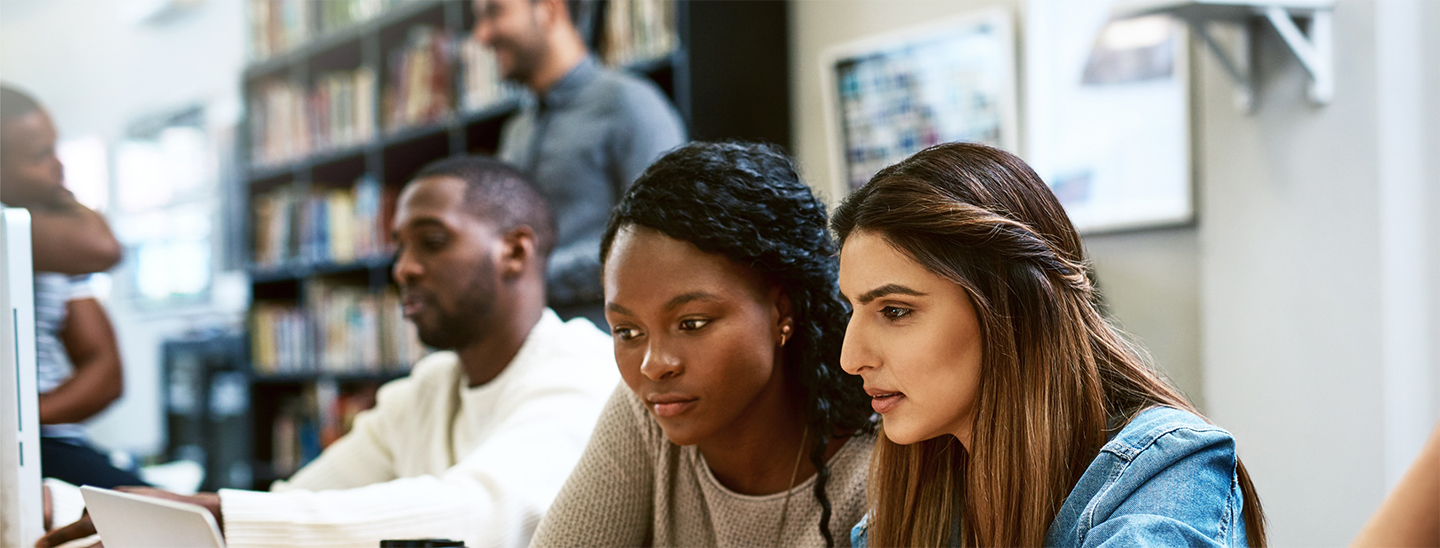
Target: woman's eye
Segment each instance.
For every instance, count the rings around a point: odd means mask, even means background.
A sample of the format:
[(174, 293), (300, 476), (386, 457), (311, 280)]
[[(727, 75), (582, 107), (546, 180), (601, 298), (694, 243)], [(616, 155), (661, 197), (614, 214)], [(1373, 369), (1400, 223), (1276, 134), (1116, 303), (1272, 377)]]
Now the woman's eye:
[(617, 327), (612, 330), (613, 336), (621, 340), (628, 341), (638, 336), (637, 332), (633, 329), (626, 327)]
[(910, 314), (913, 311), (910, 309), (892, 306), (886, 306), (881, 309), (881, 314), (892, 321), (899, 319)]
[(711, 321), (707, 319), (692, 318), (690, 319), (685, 319), (680, 321), (679, 326), (682, 331), (691, 331), (701, 329)]

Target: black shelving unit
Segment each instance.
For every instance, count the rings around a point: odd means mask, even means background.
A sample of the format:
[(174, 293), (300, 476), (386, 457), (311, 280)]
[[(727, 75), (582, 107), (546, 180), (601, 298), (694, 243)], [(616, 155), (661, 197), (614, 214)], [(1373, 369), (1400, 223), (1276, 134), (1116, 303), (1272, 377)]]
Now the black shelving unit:
[[(654, 81), (674, 102), (693, 140), (735, 139), (758, 140), (789, 147), (791, 139), (789, 108), (788, 4), (783, 1), (745, 0), (675, 1), (677, 49), (667, 56), (626, 65), (625, 69)], [(248, 114), (241, 132), (240, 147), (247, 196), (252, 204), (261, 193), (286, 186), (301, 191), (348, 183), (365, 174), (375, 178), (385, 189), (398, 190), (423, 164), (459, 153), (492, 153), (498, 148), (502, 124), (521, 107), (521, 99), (510, 98), (467, 112), (458, 112), (432, 123), (389, 131), (383, 129), (381, 101), (377, 101), (375, 138), (365, 143), (335, 148), (277, 164), (254, 163)], [(320, 34), (297, 48), (250, 65), (243, 73), (245, 105), (264, 82), (280, 79), (308, 87), (324, 71), (371, 67), (382, 90), (389, 72), (385, 55), (403, 43), (412, 26), (429, 25), (446, 30), (453, 36), (468, 36), (475, 20), (469, 0), (414, 0), (398, 5), (371, 20)], [(248, 367), (251, 429), (255, 434), (250, 449), (254, 489), (263, 489), (285, 473), (276, 473), (269, 459), (274, 450), (270, 436), (280, 402), (320, 383), (343, 390), (373, 386), (404, 374), (387, 368), (375, 373), (325, 373), (312, 365), (299, 372), (260, 374)], [(373, 256), (346, 263), (293, 261), (277, 266), (251, 266), (252, 295), (255, 302), (305, 303), (307, 280), (340, 280), (378, 293), (390, 285), (390, 256)], [(589, 42), (596, 53), (609, 2), (594, 3), (596, 32)], [(458, 61), (451, 65), (453, 97), (460, 98), (462, 79)], [(246, 229), (252, 251), (256, 248), (252, 206)]]
[(253, 471), (250, 459), (250, 412), (245, 338), (242, 333), (230, 331), (210, 331), (165, 341), (162, 345), (162, 359), (164, 366), (164, 405), (167, 429), (166, 460), (186, 459), (202, 464), (206, 472), (199, 487), (204, 491), (213, 491), (223, 488), (250, 488), (253, 482)]

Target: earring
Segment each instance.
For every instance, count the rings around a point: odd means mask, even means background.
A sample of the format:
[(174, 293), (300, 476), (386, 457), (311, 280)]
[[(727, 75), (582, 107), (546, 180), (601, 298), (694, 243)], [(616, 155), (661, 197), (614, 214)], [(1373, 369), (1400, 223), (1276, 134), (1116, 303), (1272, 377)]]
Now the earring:
[(791, 332), (791, 325), (783, 325), (781, 331), (780, 346), (784, 346), (788, 340), (790, 336)]

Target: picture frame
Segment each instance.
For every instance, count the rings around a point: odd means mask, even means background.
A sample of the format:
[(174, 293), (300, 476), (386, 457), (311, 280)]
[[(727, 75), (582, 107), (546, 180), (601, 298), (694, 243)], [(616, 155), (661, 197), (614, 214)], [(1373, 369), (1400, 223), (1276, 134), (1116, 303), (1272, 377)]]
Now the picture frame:
[(1016, 152), (1021, 142), (1016, 75), (1017, 60), (1014, 13), (1005, 8), (992, 8), (929, 24), (907, 28), (831, 47), (823, 53), (821, 67), (832, 184), (836, 196), (842, 196), (864, 184), (875, 172), (934, 144), (959, 140), (980, 142)]
[(1082, 235), (1183, 225), (1195, 220), (1191, 132), (1190, 53), (1188, 33), (1184, 23), (1163, 15), (1111, 20), (1112, 0), (1027, 0), (1025, 39), (1025, 158), (1060, 200), (1072, 222)]

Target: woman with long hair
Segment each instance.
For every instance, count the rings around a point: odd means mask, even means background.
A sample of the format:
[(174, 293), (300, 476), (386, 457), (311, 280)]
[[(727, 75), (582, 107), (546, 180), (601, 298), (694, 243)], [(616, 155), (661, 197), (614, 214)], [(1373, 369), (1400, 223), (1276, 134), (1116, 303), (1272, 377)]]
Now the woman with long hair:
[(613, 211), (601, 247), (606, 318), (612, 329), (616, 361), (626, 386), (619, 387), (599, 420), (589, 447), (537, 530), (531, 546), (846, 546), (850, 529), (865, 513), (865, 483), (874, 434), (860, 379), (846, 375), (838, 365), (847, 312), (836, 285), (836, 250), (827, 229), (825, 207), (799, 178), (790, 160), (769, 146), (737, 143), (696, 143), (672, 151), (646, 170)]
[(859, 546), (1095, 546), (1118, 540), (1120, 545), (1264, 546), (1265, 530), (1261, 505), (1229, 433), (1208, 422), (1100, 312), (1080, 239), (1057, 199), (1022, 160), (1004, 151), (982, 145), (957, 143), (934, 146), (878, 173), (835, 211), (832, 226), (842, 245), (839, 285), (853, 306), (841, 360), (845, 371), (861, 376), (881, 423), (869, 484), (871, 514), (854, 532)]

